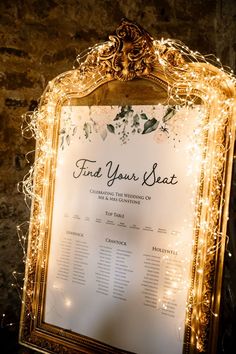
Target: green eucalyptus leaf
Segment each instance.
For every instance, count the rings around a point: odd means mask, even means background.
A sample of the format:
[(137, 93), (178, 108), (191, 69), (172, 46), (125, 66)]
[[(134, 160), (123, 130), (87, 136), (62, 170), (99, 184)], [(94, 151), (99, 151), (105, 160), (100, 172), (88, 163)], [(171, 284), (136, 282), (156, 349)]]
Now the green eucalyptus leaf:
[(83, 128), (85, 134), (86, 140), (88, 138), (90, 133), (91, 133), (91, 128), (89, 124), (88, 123), (84, 123), (84, 127)]
[(136, 113), (133, 117), (133, 126), (135, 126), (135, 127), (140, 125), (139, 121), (140, 119), (139, 120), (139, 115), (137, 114)]
[(140, 115), (141, 119), (146, 120), (148, 120), (148, 118), (146, 114), (145, 113), (141, 113)]
[(132, 106), (126, 105), (128, 106), (123, 106), (121, 107), (121, 111), (118, 113), (117, 114), (115, 118), (114, 117), (114, 121), (124, 118), (126, 116), (131, 112), (133, 112)]
[(60, 148), (61, 146), (63, 150), (64, 140), (64, 136), (63, 134), (61, 141)]
[(66, 135), (66, 140), (68, 147), (70, 144), (70, 136), (68, 135)]
[(152, 118), (145, 122), (144, 126), (144, 130), (143, 130), (142, 134), (146, 134), (150, 133), (155, 130), (157, 129), (159, 122), (160, 121), (158, 121), (154, 118)]
[(112, 124), (108, 124), (107, 127), (107, 128), (109, 132), (114, 134), (115, 133), (115, 129), (113, 125)]
[(77, 130), (77, 126), (76, 125), (73, 129), (72, 136), (74, 136), (75, 135)]
[(174, 116), (176, 112), (176, 108), (175, 106), (172, 106), (168, 107), (163, 117), (163, 121), (164, 123), (166, 122)]
[(124, 108), (127, 114), (128, 113), (133, 112), (132, 106), (127, 105), (127, 106), (124, 107)]

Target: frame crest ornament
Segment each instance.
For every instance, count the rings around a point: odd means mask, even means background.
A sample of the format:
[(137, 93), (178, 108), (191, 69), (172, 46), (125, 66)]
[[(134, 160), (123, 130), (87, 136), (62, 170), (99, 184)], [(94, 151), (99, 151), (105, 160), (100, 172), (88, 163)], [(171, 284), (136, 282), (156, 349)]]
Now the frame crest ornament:
[[(78, 354), (78, 342), (81, 353), (109, 353), (113, 352), (126, 353), (126, 351), (117, 350), (82, 336), (60, 328), (51, 327), (43, 321), (43, 309), (48, 258), (49, 240), (48, 224), (52, 215), (50, 186), (44, 182), (54, 180), (55, 155), (52, 151), (56, 148), (58, 140), (57, 136), (59, 127), (57, 110), (69, 98), (84, 99), (98, 88), (110, 82), (117, 81), (126, 83), (138, 80), (148, 80), (166, 91), (168, 100), (180, 104), (200, 102), (206, 106), (210, 117), (216, 116), (217, 119), (213, 129), (206, 132), (205, 141), (214, 140), (216, 144), (206, 144), (204, 156), (211, 156), (212, 165), (208, 183), (203, 172), (202, 173), (197, 204), (196, 234), (193, 252), (192, 274), (186, 318), (186, 327), (183, 353), (214, 353), (216, 346), (213, 334), (217, 337), (218, 320), (222, 274), (226, 237), (226, 224), (233, 154), (235, 97), (235, 80), (231, 75), (206, 62), (202, 56), (200, 61), (190, 52), (176, 42), (153, 39), (142, 27), (124, 18), (113, 35), (109, 36), (109, 41), (92, 48), (82, 63), (77, 68), (60, 75), (50, 82), (41, 99), (38, 112), (33, 113), (29, 129), (33, 130), (37, 142), (36, 151), (36, 163), (30, 174), (30, 178), (25, 181), (28, 191), (33, 199), (33, 203), (30, 222), (30, 236), (28, 250), (21, 321), (20, 342), (27, 346), (49, 353)], [(208, 206), (202, 202), (208, 197)], [(199, 272), (199, 266), (203, 271)]]
[[(184, 63), (184, 59), (178, 51), (167, 47), (165, 45), (161, 46), (156, 44), (151, 36), (144, 29), (128, 20), (124, 19), (116, 30), (116, 34), (108, 37), (110, 41), (107, 46), (102, 47), (100, 51), (93, 52), (86, 59), (82, 68), (83, 72), (88, 71), (89, 75), (93, 69), (97, 67), (99, 61), (104, 75), (104, 76), (112, 78), (116, 80), (126, 81), (135, 79), (135, 78), (148, 76), (157, 69), (160, 60), (165, 61), (169, 66), (178, 67), (182, 66)], [(156, 54), (157, 50), (160, 57), (159, 61)]]

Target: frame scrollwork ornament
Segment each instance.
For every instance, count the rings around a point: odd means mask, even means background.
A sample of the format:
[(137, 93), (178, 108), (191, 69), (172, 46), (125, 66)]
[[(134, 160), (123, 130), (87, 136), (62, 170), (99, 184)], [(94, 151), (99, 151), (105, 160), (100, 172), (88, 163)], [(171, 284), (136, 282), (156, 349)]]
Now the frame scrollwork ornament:
[(80, 69), (84, 75), (87, 72), (89, 76), (92, 71), (98, 67), (107, 78), (124, 81), (132, 80), (136, 78), (147, 76), (153, 72), (160, 66), (160, 61), (164, 62), (170, 67), (183, 67), (185, 61), (179, 51), (162, 44), (157, 44), (149, 34), (149, 33), (138, 25), (126, 19), (123, 19), (115, 34), (109, 36), (109, 42), (93, 51), (89, 54)]

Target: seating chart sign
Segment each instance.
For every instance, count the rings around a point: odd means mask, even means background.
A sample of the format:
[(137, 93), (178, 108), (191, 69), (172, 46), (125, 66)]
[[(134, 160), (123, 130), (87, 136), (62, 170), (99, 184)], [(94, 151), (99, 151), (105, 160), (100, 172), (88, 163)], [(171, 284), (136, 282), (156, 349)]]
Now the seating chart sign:
[(95, 339), (116, 348), (131, 352), (143, 354), (182, 353), (188, 287), (191, 268), (190, 264), (193, 242), (193, 227), (195, 207), (196, 182), (199, 172), (199, 166), (191, 162), (196, 137), (202, 115), (200, 107), (186, 108), (159, 105), (108, 106), (62, 106), (61, 121), (56, 168), (56, 177), (51, 232), (51, 242), (49, 255), (48, 278), (46, 290), (45, 322)]
[[(28, 138), (30, 132), (36, 139), (35, 162), (22, 182), (25, 198), (31, 198), (31, 212), (19, 338), (21, 344), (44, 353), (59, 354), (122, 354), (126, 353), (147, 354), (185, 354), (216, 353), (219, 323), (220, 304), (235, 134), (235, 81), (232, 76), (174, 40), (155, 40), (138, 24), (124, 19), (107, 41), (89, 48), (85, 55), (78, 56), (76, 66), (72, 70), (62, 73), (49, 82), (36, 111), (26, 115), (24, 132)], [(17, 230), (24, 245), (26, 236), (20, 226)]]

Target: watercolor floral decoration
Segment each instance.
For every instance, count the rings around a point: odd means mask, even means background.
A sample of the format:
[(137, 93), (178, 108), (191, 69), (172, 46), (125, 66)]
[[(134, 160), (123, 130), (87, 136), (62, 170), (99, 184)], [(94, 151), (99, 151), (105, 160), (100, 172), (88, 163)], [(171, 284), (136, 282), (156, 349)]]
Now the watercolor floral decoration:
[[(59, 133), (60, 137), (60, 148), (64, 149), (66, 145), (70, 145), (72, 138), (77, 138), (91, 141), (94, 134), (99, 134), (104, 141), (110, 133), (118, 136), (122, 144), (126, 144), (134, 134), (152, 134), (155, 142), (161, 142), (171, 138), (178, 141), (178, 135), (182, 128), (185, 120), (188, 113), (188, 109), (182, 109), (178, 106), (166, 106), (162, 105), (154, 106), (136, 106), (126, 105), (124, 106), (95, 106), (83, 107), (81, 110), (84, 114), (79, 114), (75, 122), (71, 117), (72, 107), (64, 112), (62, 117), (61, 128)], [(89, 111), (85, 114), (84, 108)]]

